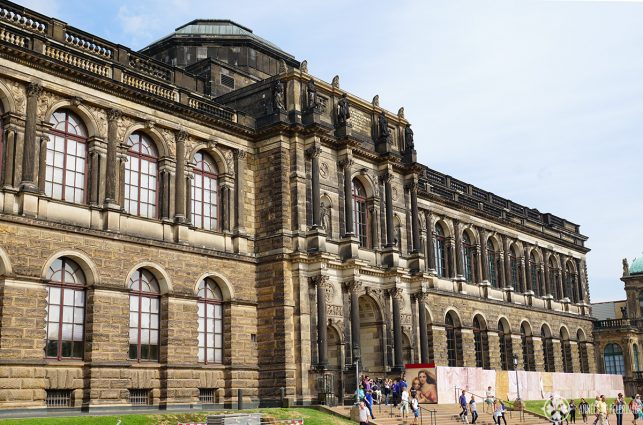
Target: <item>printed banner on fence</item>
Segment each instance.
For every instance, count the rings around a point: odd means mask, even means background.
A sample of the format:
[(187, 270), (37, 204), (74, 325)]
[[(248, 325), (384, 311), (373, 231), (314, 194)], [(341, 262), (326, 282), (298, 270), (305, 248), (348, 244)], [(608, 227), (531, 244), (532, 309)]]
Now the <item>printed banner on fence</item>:
[(405, 378), (408, 384), (411, 398), (415, 392), (415, 394), (419, 403), (437, 403), (438, 401), (437, 382), (435, 364), (433, 362), (428, 364), (405, 364)]

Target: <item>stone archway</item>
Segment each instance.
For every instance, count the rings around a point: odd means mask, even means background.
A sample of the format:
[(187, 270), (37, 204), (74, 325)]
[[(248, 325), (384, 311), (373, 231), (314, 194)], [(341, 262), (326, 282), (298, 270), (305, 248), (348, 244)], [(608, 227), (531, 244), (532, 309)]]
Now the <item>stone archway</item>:
[(333, 326), (327, 326), (327, 352), (328, 368), (331, 370), (339, 370), (341, 367), (341, 341), (340, 336), (337, 331)]
[(368, 295), (362, 295), (359, 299), (360, 331), (360, 339), (361, 363), (365, 372), (379, 370), (383, 369), (383, 349), (382, 351), (383, 341), (382, 316), (379, 308), (376, 302)]

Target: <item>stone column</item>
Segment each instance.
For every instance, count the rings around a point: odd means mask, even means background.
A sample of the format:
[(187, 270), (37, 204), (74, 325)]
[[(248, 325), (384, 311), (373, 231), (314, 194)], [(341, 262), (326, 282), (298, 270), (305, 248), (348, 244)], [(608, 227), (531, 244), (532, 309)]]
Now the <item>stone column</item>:
[(15, 145), (16, 131), (14, 127), (9, 127), (6, 132), (5, 145), (5, 155), (3, 179), (3, 183), (5, 187), (13, 187), (14, 183), (13, 181), (14, 169), (14, 159), (15, 151), (14, 147)]
[(429, 362), (429, 349), (427, 329), (427, 322), (426, 313), (425, 302), (427, 298), (427, 294), (423, 292), (419, 292), (416, 294), (416, 298), (418, 305), (419, 326), (420, 348), (420, 363), (425, 364)]
[(411, 198), (411, 212), (412, 234), (412, 244), (413, 248), (412, 252), (421, 252), (420, 233), (420, 229), (418, 209), (417, 198), (418, 183), (415, 180), (408, 184), (407, 186), (410, 192)]
[(107, 162), (106, 179), (106, 185), (105, 204), (110, 205), (118, 206), (117, 185), (119, 169), (117, 156), (119, 143), (118, 138), (118, 129), (119, 119), (121, 115), (121, 111), (116, 109), (112, 109), (107, 112), (108, 126)]
[(384, 183), (385, 191), (385, 201), (386, 223), (386, 237), (387, 235), (386, 247), (394, 247), (394, 231), (393, 212), (392, 193), (392, 189), (391, 182), (393, 177), (392, 174), (387, 171), (380, 176), (380, 180)]
[(456, 271), (457, 267), (456, 265), (457, 261), (457, 257), (455, 243), (453, 237), (448, 237), (448, 251), (447, 249), (448, 256), (448, 277), (452, 278), (456, 278)]
[(329, 285), (328, 276), (323, 276), (321, 275), (310, 278), (312, 285), (316, 286), (317, 304), (317, 337), (318, 359), (318, 369), (326, 369), (328, 365), (327, 356), (327, 321), (326, 290)]
[(181, 223), (185, 222), (186, 212), (186, 194), (185, 153), (185, 141), (188, 135), (185, 131), (182, 130), (175, 133), (176, 153), (176, 170), (175, 177), (176, 181), (175, 212), (175, 220), (177, 223)]
[(401, 325), (401, 318), (400, 303), (403, 290), (398, 288), (390, 289), (390, 294), (392, 302), (393, 317), (394, 361), (393, 367), (396, 369), (401, 370), (403, 367), (402, 332)]
[(311, 201), (312, 209), (312, 228), (315, 229), (320, 226), (320, 187), (319, 164), (319, 156), (322, 148), (315, 146), (307, 149), (306, 154), (311, 158), (311, 189), (312, 203)]
[(234, 230), (238, 233), (245, 233), (245, 203), (244, 199), (245, 189), (245, 177), (246, 159), (247, 153), (243, 150), (237, 150), (234, 152), (235, 166), (235, 213)]
[(460, 224), (459, 220), (453, 220), (453, 224), (455, 236), (455, 246), (456, 268), (456, 278), (464, 280), (464, 273), (462, 245), (462, 240)]
[(38, 193), (38, 187), (35, 182), (36, 157), (36, 129), (38, 117), (37, 116), (38, 98), (42, 90), (42, 86), (37, 83), (30, 83), (27, 88), (27, 96), (26, 115), (24, 141), (22, 163), (22, 176), (20, 184), (20, 190), (34, 193)]
[(481, 265), (481, 280), (485, 282), (489, 282), (489, 272), (490, 274), (489, 268), (487, 246), (487, 233), (485, 229), (479, 229), (480, 249), (480, 255), (479, 262)]
[[(39, 154), (38, 167), (38, 188), (39, 192), (44, 194), (45, 190), (46, 174), (46, 165), (47, 149), (47, 145), (49, 141), (49, 136), (46, 134), (42, 134), (37, 137), (39, 146), (38, 150)], [(73, 199), (66, 201), (73, 202)], [(87, 188), (84, 189), (87, 190)]]
[[(511, 271), (510, 246), (510, 242), (508, 238), (504, 235), (502, 235), (502, 239), (504, 250), (505, 287), (513, 287), (512, 275)], [(514, 290), (517, 288), (513, 288)]]
[(343, 169), (344, 173), (344, 190), (345, 212), (345, 236), (351, 236), (355, 234), (353, 222), (354, 220), (352, 192), (352, 181), (351, 177), (352, 171), (352, 165), (353, 163), (352, 158), (348, 157), (338, 162), (339, 167)]
[(430, 274), (436, 274), (436, 268), (435, 247), (433, 241), (434, 232), (433, 219), (432, 212), (428, 212), (425, 214), (426, 218), (427, 240), (428, 262), (428, 270)]
[(362, 286), (360, 282), (354, 280), (348, 283), (347, 288), (350, 294), (351, 306), (351, 338), (353, 354), (357, 351), (360, 354), (360, 327), (359, 304), (359, 292)]
[(523, 272), (524, 292), (529, 291), (534, 291), (533, 284), (534, 286), (534, 282), (531, 282), (530, 259), (528, 254), (528, 250), (527, 246), (524, 247), (523, 262), (524, 263)]

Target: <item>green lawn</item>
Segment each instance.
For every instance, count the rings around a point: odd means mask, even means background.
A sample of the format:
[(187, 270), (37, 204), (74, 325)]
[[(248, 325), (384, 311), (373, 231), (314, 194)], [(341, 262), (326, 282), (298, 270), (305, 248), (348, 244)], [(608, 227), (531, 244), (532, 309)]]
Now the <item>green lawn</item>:
[[(206, 422), (207, 414), (218, 414), (224, 412), (203, 412), (201, 413), (177, 414), (149, 414), (106, 416), (91, 416), (75, 417), (12, 419), (0, 420), (0, 425), (115, 425), (120, 418), (122, 425), (175, 425), (182, 422)], [(354, 424), (350, 421), (308, 408), (300, 408), (286, 409), (277, 408), (273, 409), (263, 409), (243, 412), (259, 412), (264, 413), (264, 418), (287, 419), (294, 419), (303, 418), (306, 425), (345, 425)]]

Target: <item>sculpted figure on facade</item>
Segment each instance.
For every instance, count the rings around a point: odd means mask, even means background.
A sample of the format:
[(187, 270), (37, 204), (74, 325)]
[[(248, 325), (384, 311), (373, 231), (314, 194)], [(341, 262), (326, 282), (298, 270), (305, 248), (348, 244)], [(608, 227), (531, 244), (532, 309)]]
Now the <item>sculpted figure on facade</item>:
[(317, 94), (317, 90), (313, 79), (310, 79), (307, 83), (306, 87), (307, 97), (307, 110), (312, 111), (316, 110), (318, 105)]
[(625, 258), (622, 260), (623, 268), (623, 276), (629, 276), (629, 266), (627, 258)]
[(338, 102), (337, 109), (337, 122), (338, 126), (346, 126), (350, 117), (350, 104), (347, 98), (346, 92), (344, 93)]
[(383, 139), (388, 139), (390, 136), (390, 131), (388, 127), (388, 121), (386, 117), (385, 111), (381, 111), (381, 112), (378, 118), (379, 130), (379, 137)]
[(411, 124), (407, 124), (404, 131), (406, 149), (409, 150), (413, 150), (414, 148), (414, 134), (412, 129), (411, 128)]
[(285, 111), (285, 106), (284, 99), (285, 91), (283, 82), (279, 79), (275, 84), (273, 88), (273, 96), (274, 108), (278, 111)]
[(330, 231), (330, 208), (329, 204), (328, 207), (324, 201), (322, 201), (320, 205), (320, 221), (322, 228), (326, 230), (326, 231)]

